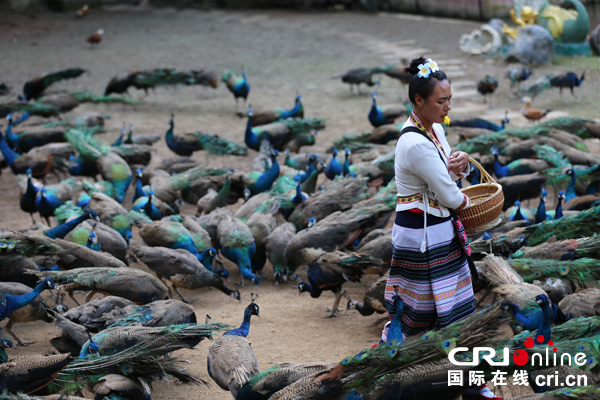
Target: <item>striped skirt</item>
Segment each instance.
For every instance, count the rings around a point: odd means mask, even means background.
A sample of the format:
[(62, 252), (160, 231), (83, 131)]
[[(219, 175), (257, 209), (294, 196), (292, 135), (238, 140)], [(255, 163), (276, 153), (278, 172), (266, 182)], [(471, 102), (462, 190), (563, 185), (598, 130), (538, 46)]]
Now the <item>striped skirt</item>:
[(475, 300), (468, 263), (457, 238), (451, 217), (441, 218), (427, 214), (427, 251), (421, 254), (420, 247), (423, 237), (424, 215), (405, 211), (397, 212), (392, 234), (393, 256), (386, 287), (385, 300), (389, 318), (393, 319), (396, 313), (392, 300), (395, 293), (394, 286), (398, 286), (400, 295), (403, 301), (403, 307), (401, 320), (404, 337), (437, 328), (441, 328), (472, 315), (475, 311)]

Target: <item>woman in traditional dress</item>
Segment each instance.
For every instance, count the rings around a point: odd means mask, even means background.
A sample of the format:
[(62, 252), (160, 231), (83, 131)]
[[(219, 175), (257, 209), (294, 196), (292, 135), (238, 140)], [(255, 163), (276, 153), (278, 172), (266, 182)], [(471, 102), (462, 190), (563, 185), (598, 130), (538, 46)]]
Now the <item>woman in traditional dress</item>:
[[(409, 99), (415, 108), (404, 125), (395, 149), (395, 179), (398, 192), (395, 223), (392, 234), (393, 256), (385, 293), (386, 306), (390, 322), (396, 314), (392, 299), (397, 289), (403, 301), (402, 322), (402, 333), (404, 337), (443, 327), (472, 315), (475, 311), (475, 299), (467, 257), (459, 240), (451, 214), (453, 210), (465, 208), (470, 204), (469, 198), (459, 190), (455, 181), (469, 173), (468, 153), (460, 151), (452, 153), (445, 137), (444, 129), (440, 124), (446, 122), (451, 106), (452, 94), (450, 84), (445, 73), (439, 69), (434, 60), (421, 58), (414, 59), (406, 70), (412, 77), (409, 83)], [(498, 399), (483, 385), (480, 392), (480, 399)], [(382, 334), (383, 341), (387, 340), (388, 322)]]

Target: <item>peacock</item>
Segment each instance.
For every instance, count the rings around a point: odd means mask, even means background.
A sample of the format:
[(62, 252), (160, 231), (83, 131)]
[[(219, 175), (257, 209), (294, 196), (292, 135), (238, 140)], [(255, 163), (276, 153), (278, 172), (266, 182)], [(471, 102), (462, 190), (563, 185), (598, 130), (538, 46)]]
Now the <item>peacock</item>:
[(52, 239), (58, 238), (62, 239), (81, 223), (84, 221), (91, 219), (95, 221), (100, 222), (98, 215), (92, 210), (87, 207), (83, 208), (84, 213), (77, 217), (55, 227), (48, 230), (44, 231), (44, 235)]
[(247, 72), (244, 70), (242, 70), (242, 76), (238, 76), (231, 72), (225, 71), (221, 79), (221, 81), (225, 83), (228, 89), (234, 96), (236, 103), (236, 111), (238, 108), (238, 99), (243, 97), (245, 106), (250, 90), (250, 85), (247, 79)]
[(218, 243), (220, 244), (222, 255), (237, 265), (241, 273), (241, 285), (244, 286), (244, 278), (251, 280), (255, 285), (259, 284), (260, 278), (252, 272), (251, 259), (256, 250), (256, 245), (252, 233), (246, 224), (238, 218), (233, 218), (229, 216), (225, 216), (218, 225), (217, 230)]
[[(196, 257), (201, 262), (203, 262), (208, 253), (201, 254), (211, 247), (211, 238), (208, 232), (205, 230), (191, 217), (171, 216), (159, 221), (155, 221), (150, 224), (147, 224), (140, 229), (140, 235), (148, 245), (168, 247), (174, 249), (183, 249), (188, 251)], [(212, 271), (212, 265), (206, 264), (208, 269)]]
[(487, 75), (477, 83), (477, 90), (480, 94), (484, 96), (484, 103), (487, 103), (487, 97), (492, 95), (498, 87), (498, 81), (496, 78), (489, 75)]
[(133, 379), (120, 374), (108, 374), (98, 380), (98, 385), (95, 389), (95, 398), (103, 399), (106, 398), (121, 399), (134, 398), (142, 400), (151, 400), (151, 390), (146, 378), (140, 377)]
[(157, 300), (165, 300), (168, 294), (168, 289), (154, 276), (144, 271), (133, 268), (113, 268), (96, 267), (92, 268), (80, 268), (67, 271), (32, 271), (27, 273), (34, 276), (51, 278), (58, 283), (64, 285), (61, 287), (68, 291), (79, 290), (98, 291), (126, 298), (140, 304), (145, 304)]
[(356, 207), (345, 212), (337, 211), (318, 221), (312, 227), (302, 230), (292, 238), (286, 247), (284, 255), (286, 274), (293, 274), (299, 266), (312, 263), (320, 254), (317, 250), (331, 251), (343, 248), (352, 243), (363, 233), (363, 229), (375, 223), (381, 213), (389, 213), (389, 207), (384, 204), (375, 204), (362, 207)]
[(301, 204), (297, 206), (287, 220), (293, 223), (298, 231), (306, 228), (309, 218), (313, 217), (319, 220), (324, 218), (336, 211), (344, 211), (351, 208), (357, 202), (364, 200), (368, 198), (368, 187), (364, 178), (359, 179), (355, 179), (339, 176), (329, 185), (322, 191), (312, 196)]
[(517, 175), (524, 175), (539, 172), (543, 172), (550, 168), (550, 164), (544, 160), (534, 159), (520, 159), (513, 161), (506, 165), (502, 165), (499, 160), (499, 152), (497, 146), (492, 146), (492, 153), (494, 156), (494, 160), (493, 169), (496, 176), (500, 178)]
[(218, 84), (218, 78), (215, 73), (207, 70), (178, 71), (174, 69), (164, 68), (159, 68), (152, 70), (144, 70), (140, 71), (134, 70), (129, 72), (129, 76), (125, 75), (122, 79), (123, 83), (122, 85), (124, 88), (129, 80), (132, 86), (138, 89), (143, 89), (146, 93), (149, 88), (155, 89), (157, 86), (172, 85), (183, 85), (187, 86), (196, 85), (209, 86), (216, 88)]
[(76, 324), (81, 325), (91, 332), (97, 332), (105, 327), (107, 319), (104, 315), (121, 315), (127, 309), (132, 309), (138, 307), (134, 302), (124, 298), (116, 296), (103, 296), (95, 299), (80, 306), (72, 308), (62, 314), (63, 317)]
[(360, 95), (360, 84), (365, 84), (370, 87), (374, 86), (378, 82), (373, 82), (372, 75), (383, 73), (387, 70), (387, 68), (375, 67), (373, 68), (354, 68), (346, 71), (338, 75), (333, 76), (332, 79), (337, 79), (341, 78), (342, 82), (349, 84), (351, 93), (353, 93), (353, 88), (355, 84)]
[(212, 332), (224, 330), (229, 326), (219, 323), (211, 323), (206, 325), (190, 324), (180, 324), (163, 327), (152, 327), (132, 325), (124, 326), (113, 326), (101, 331), (90, 338), (88, 342), (84, 344), (79, 355), (80, 359), (102, 356), (116, 354), (134, 346), (147, 346), (153, 349), (154, 356), (161, 355), (184, 348), (193, 348), (204, 339), (212, 339)]
[[(302, 97), (298, 94), (296, 94), (294, 107), (288, 110), (281, 109), (263, 110), (252, 110), (252, 127), (269, 124), (278, 121), (282, 119), (291, 118), (304, 118), (304, 110), (302, 102)], [(243, 116), (248, 116), (246, 115), (240, 115)]]
[(343, 175), (343, 165), (342, 165), (338, 162), (336, 158), (340, 150), (334, 149), (332, 151), (332, 158), (330, 162), (327, 166), (325, 170), (325, 174), (328, 179), (333, 180), (334, 180), (335, 177), (339, 175)]
[(300, 293), (309, 292), (312, 298), (318, 298), (324, 290), (329, 290), (333, 292), (335, 296), (333, 307), (329, 311), (325, 318), (329, 318), (337, 316), (338, 308), (342, 295), (342, 286), (346, 281), (359, 282), (367, 266), (377, 265), (379, 261), (369, 256), (360, 256), (336, 251), (323, 254), (310, 264), (308, 270), (308, 282), (301, 281), (298, 286)]
[(335, 366), (335, 364), (326, 362), (298, 363), (293, 363), (285, 362), (283, 363), (276, 363), (276, 365), (253, 376), (238, 392), (236, 399), (241, 400), (266, 400), (279, 391), (306, 377), (322, 371), (327, 370)]
[(496, 132), (500, 131), (506, 128), (506, 125), (510, 123), (510, 121), (507, 115), (509, 111), (507, 111), (504, 118), (501, 120), (500, 125), (494, 123), (484, 119), (480, 118), (473, 118), (460, 120), (458, 119), (451, 119), (451, 127), (479, 128), (491, 131)]
[(528, 70), (525, 66), (521, 65), (515, 66), (513, 65), (508, 67), (505, 77), (509, 79), (511, 83), (510, 82), (511, 89), (520, 84), (520, 82), (526, 81), (533, 73), (533, 71), (530, 67)]
[(212, 135), (199, 132), (187, 133), (181, 136), (174, 135), (174, 115), (172, 114), (169, 123), (169, 128), (165, 136), (166, 143), (170, 150), (181, 156), (191, 156), (194, 151), (205, 150), (213, 154), (221, 155), (225, 154), (242, 155), (246, 155), (246, 149), (242, 146), (216, 135)]
[(527, 221), (527, 225), (534, 220), (534, 215), (527, 209), (522, 207), (520, 201), (515, 201), (514, 207), (509, 208), (505, 213), (505, 217), (506, 215), (508, 221)]
[(0, 150), (9, 167), (14, 174), (22, 174), (31, 169), (33, 177), (44, 177), (53, 170), (55, 158), (53, 155), (44, 153), (36, 153), (21, 155), (11, 149), (9, 145), (6, 141), (1, 131), (0, 134)]
[(393, 124), (395, 120), (406, 113), (406, 108), (402, 107), (394, 106), (381, 107), (377, 105), (377, 94), (375, 91), (372, 95), (372, 106), (368, 115), (369, 123), (375, 128), (388, 124)]
[(247, 221), (246, 223), (253, 236), (256, 250), (251, 258), (252, 273), (257, 274), (264, 268), (267, 260), (266, 249), (266, 240), (267, 238), (277, 226), (277, 220), (274, 214), (278, 211), (279, 207), (275, 206), (264, 213), (258, 212), (254, 213)]
[(258, 363), (253, 349), (249, 342), (246, 338), (249, 332), (251, 317), (254, 315), (259, 316), (259, 307), (254, 301), (254, 296), (251, 304), (245, 308), (243, 321), (239, 328), (228, 331), (220, 338), (212, 342), (209, 346), (209, 350), (207, 360), (207, 367), (209, 375), (223, 390), (229, 390), (234, 398), (237, 398), (238, 392), (251, 378), (259, 373)]
[(151, 189), (147, 194), (147, 196), (138, 198), (133, 205), (133, 210), (138, 212), (142, 212), (152, 220), (155, 221), (162, 219), (162, 214), (158, 207), (154, 203), (154, 193)]
[[(506, 320), (503, 316), (500, 307), (496, 306), (477, 313), (463, 320), (436, 331), (427, 332), (410, 342), (399, 343), (393, 340), (370, 349), (364, 349), (355, 355), (347, 357), (334, 367), (308, 377), (293, 384), (282, 390), (271, 398), (285, 399), (284, 393), (292, 398), (346, 398), (336, 396), (344, 396), (355, 390), (355, 396), (359, 396), (366, 393), (377, 384), (405, 371), (416, 363), (427, 360), (428, 364), (435, 362), (447, 363), (446, 357), (448, 352), (455, 347), (470, 347), (485, 344)], [(443, 376), (438, 379), (447, 384), (447, 374), (444, 370)], [(399, 392), (395, 391), (392, 395), (397, 398)], [(309, 397), (309, 393), (316, 397)], [(349, 397), (355, 399), (360, 397)]]
[(141, 306), (133, 305), (122, 308), (117, 308), (90, 322), (102, 330), (108, 328), (120, 326), (136, 326), (157, 327), (182, 324), (192, 324), (198, 322), (193, 307), (178, 300), (171, 300), (160, 300)]
[(345, 310), (356, 309), (362, 316), (368, 316), (374, 314), (374, 313), (383, 314), (387, 313), (384, 297), (387, 283), (387, 275), (385, 275), (380, 278), (366, 290), (362, 303), (350, 299), (347, 294), (348, 302)]
[(574, 318), (585, 317), (594, 317), (599, 315), (600, 311), (600, 290), (595, 288), (588, 288), (566, 296), (558, 303), (558, 307), (567, 321)]
[(585, 73), (584, 71), (579, 78), (576, 73), (572, 72), (567, 72), (566, 74), (554, 76), (550, 81), (550, 85), (553, 87), (558, 87), (562, 99), (562, 94), (563, 88), (569, 88), (571, 93), (573, 97), (576, 97), (574, 93), (573, 89), (580, 86), (585, 78)]
[[(51, 289), (58, 289), (52, 279), (46, 278), (36, 285), (34, 289), (21, 294), (0, 293), (0, 302), (2, 305), (0, 312), (0, 321), (1, 321), (9, 317), (11, 313), (28, 305), (34, 301), (44, 290)], [(12, 333), (10, 334), (20, 342)]]
[(5, 364), (8, 360), (8, 356), (6, 353), (5, 349), (8, 348), (16, 348), (18, 347), (11, 342), (9, 338), (3, 338), (1, 339), (0, 340), (0, 364)]
[(288, 242), (291, 240), (296, 233), (296, 228), (293, 223), (287, 222), (276, 227), (266, 238), (266, 250), (267, 258), (271, 263), (273, 267), (275, 285), (277, 285), (287, 279), (287, 275), (283, 275), (284, 263), (284, 252)]
[(273, 185), (275, 181), (279, 176), (280, 169), (279, 165), (277, 161), (277, 157), (280, 153), (276, 150), (272, 150), (270, 154), (270, 159), (272, 164), (269, 170), (260, 175), (256, 180), (256, 181), (249, 186), (250, 196), (253, 196), (258, 194), (269, 190)]
[(297, 139), (305, 134), (325, 127), (325, 120), (321, 118), (308, 119), (292, 118), (283, 119), (277, 122), (253, 127), (253, 112), (250, 108), (248, 111), (248, 123), (247, 121), (244, 137), (244, 142), (248, 148), (259, 151), (264, 140), (268, 141), (274, 149), (282, 151), (286, 148), (297, 152), (300, 145), (313, 145), (315, 142), (313, 133), (298, 143), (293, 142)]
[[(36, 297), (30, 300), (26, 297), (32, 297), (31, 288), (21, 283), (15, 282), (0, 282), (0, 291), (4, 296), (8, 295), (13, 296), (13, 301), (5, 297), (6, 301), (6, 306), (16, 302), (23, 305), (19, 309), (14, 308), (8, 315), (8, 323), (4, 328), (17, 342), (21, 346), (28, 346), (36, 342), (24, 342), (16, 336), (12, 329), (14, 324), (20, 322), (30, 322), (43, 321), (48, 323), (53, 322), (53, 318), (47, 313), (47, 305), (40, 297)], [(43, 285), (40, 291), (44, 289), (55, 288), (47, 283), (42, 283)]]
[(343, 176), (349, 176), (355, 179), (356, 175), (352, 170), (351, 171), (349, 158), (351, 154), (351, 150), (347, 148), (345, 150), (345, 160), (343, 166)]
[(143, 174), (141, 169), (137, 169), (136, 171), (136, 175), (135, 190), (132, 200), (133, 204), (135, 201), (141, 197), (147, 197), (147, 193), (143, 189), (143, 185), (142, 180)]
[[(164, 282), (165, 278), (171, 281), (173, 288), (185, 302), (189, 302), (178, 290), (179, 286), (184, 287), (189, 289), (209, 286), (214, 287), (226, 294), (239, 300), (240, 295), (238, 291), (227, 288), (220, 277), (223, 270), (213, 272), (205, 267), (192, 255), (188, 252), (182, 249), (174, 250), (163, 247), (131, 246), (129, 250), (129, 255), (138, 261), (143, 263), (156, 273), (159, 279)], [(169, 287), (169, 296), (171, 297), (171, 290)], [(210, 250), (215, 251), (212, 247)]]
[(68, 200), (70, 200), (72, 195), (72, 189), (67, 183), (44, 187), (39, 191), (36, 197), (35, 202), (36, 207), (41, 216), (46, 220), (48, 226), (51, 226), (49, 218), (54, 215), (55, 211)]
[[(18, 153), (28, 152), (35, 148), (39, 148), (52, 143), (62, 143), (67, 141), (64, 137), (65, 128), (60, 126), (58, 127), (49, 127), (43, 126), (38, 128), (36, 127), (32, 127), (27, 130), (15, 133), (12, 130), (19, 122), (29, 118), (29, 113), (25, 112), (18, 121), (12, 121), (12, 114), (7, 115), (8, 123), (6, 130), (6, 139), (10, 146)], [(100, 130), (100, 128), (96, 128), (96, 130)]]
[(133, 175), (129, 166), (123, 158), (111, 151), (109, 147), (103, 143), (101, 143), (94, 138), (90, 132), (86, 131), (69, 130), (65, 135), (67, 139), (79, 152), (83, 158), (89, 163), (95, 163), (104, 180), (109, 181), (112, 185), (114, 189), (114, 199), (120, 203), (124, 200), (124, 196), (130, 185), (133, 179)]
[(546, 211), (545, 205), (546, 201), (547, 191), (542, 188), (539, 205), (536, 211), (535, 218), (535, 223), (537, 224), (542, 222), (546, 220), (546, 219), (550, 220), (554, 218), (553, 217), (547, 214)]
[(33, 182), (32, 173), (31, 169), (27, 169), (27, 185), (25, 191), (21, 197), (20, 202), (20, 207), (24, 212), (28, 212), (31, 216), (33, 225), (37, 224), (36, 223), (33, 214), (38, 212), (36, 205), (36, 200), (40, 187)]
[(63, 80), (76, 78), (80, 76), (86, 71), (80, 68), (71, 68), (67, 69), (45, 74), (39, 77), (33, 78), (25, 83), (23, 89), (23, 96), (26, 101), (32, 100), (32, 99), (36, 100), (43, 95), (43, 92), (51, 85), (56, 82)]
[(73, 358), (68, 354), (54, 354), (50, 355), (39, 355), (19, 357), (10, 360), (6, 363), (0, 365), (0, 391), (11, 393), (22, 393), (31, 394), (44, 388), (57, 378), (59, 371), (64, 370)]

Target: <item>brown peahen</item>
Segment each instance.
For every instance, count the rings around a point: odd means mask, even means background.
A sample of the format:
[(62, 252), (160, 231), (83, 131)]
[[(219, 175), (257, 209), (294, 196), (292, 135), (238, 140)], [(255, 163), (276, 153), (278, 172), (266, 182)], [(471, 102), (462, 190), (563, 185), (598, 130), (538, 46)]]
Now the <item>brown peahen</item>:
[(266, 247), (266, 239), (274, 230), (277, 226), (277, 220), (275, 214), (279, 207), (274, 207), (264, 213), (258, 212), (254, 213), (248, 220), (246, 224), (250, 230), (254, 239), (256, 250), (254, 254), (251, 258), (252, 270), (255, 274), (263, 269), (267, 260)]
[(63, 316), (64, 317), (75, 323), (83, 326), (93, 332), (95, 332), (104, 327), (95, 320), (102, 318), (103, 314), (111, 314), (113, 310), (122, 310), (129, 306), (135, 306), (135, 303), (130, 300), (116, 296), (106, 296), (95, 299), (83, 305), (73, 308), (64, 313)]
[[(21, 346), (28, 346), (36, 342), (24, 342), (15, 335), (11, 328), (16, 322), (28, 322), (43, 321), (48, 323), (53, 322), (53, 318), (47, 313), (47, 306), (42, 298), (38, 296), (32, 302), (25, 306), (14, 311), (8, 315), (8, 323), (4, 328), (17, 342)], [(20, 296), (31, 292), (31, 288), (23, 284), (16, 282), (0, 282), (0, 293), (16, 296)]]
[(93, 336), (81, 349), (80, 359), (92, 354), (99, 356), (105, 356), (122, 352), (130, 348), (141, 347), (146, 347), (153, 350), (153, 355), (157, 356), (169, 353), (184, 348), (193, 348), (204, 339), (212, 339), (213, 332), (223, 331), (230, 326), (220, 323), (212, 323), (203, 325), (195, 324), (188, 324), (170, 325), (165, 327), (127, 326), (115, 326), (105, 329)]
[(99, 379), (99, 383), (95, 390), (95, 395), (94, 400), (101, 400), (107, 398), (115, 398), (138, 399), (140, 400), (145, 399), (149, 400), (151, 397), (151, 392), (150, 387), (146, 381), (142, 378), (132, 379), (120, 374), (109, 374)]
[(299, 231), (306, 228), (310, 218), (314, 218), (318, 221), (337, 211), (344, 211), (351, 208), (355, 204), (360, 201), (368, 198), (368, 189), (366, 179), (362, 178), (338, 177), (322, 191), (310, 197), (296, 207), (288, 219), (288, 221), (294, 224)]
[(366, 316), (372, 315), (374, 313), (383, 314), (387, 313), (384, 296), (387, 283), (387, 275), (381, 277), (367, 289), (363, 298), (363, 303), (351, 300), (348, 295), (345, 296), (349, 298), (346, 308), (346, 311), (350, 309), (356, 309), (361, 315)]
[(594, 288), (588, 288), (574, 293), (567, 296), (558, 303), (559, 308), (566, 318), (567, 320), (578, 317), (599, 316), (600, 314), (600, 289)]
[[(97, 267), (95, 268), (83, 268), (66, 271), (40, 271), (36, 272), (32, 271), (27, 273), (43, 278), (51, 278), (57, 283), (63, 285), (61, 288), (67, 291), (78, 290), (85, 290), (94, 292), (98, 291), (106, 294), (120, 296), (140, 304), (145, 304), (153, 301), (166, 299), (169, 290), (154, 276), (144, 271), (134, 268), (111, 268)], [(92, 296), (88, 295), (88, 301)]]
[[(216, 274), (206, 269), (198, 259), (187, 251), (182, 249), (174, 250), (164, 247), (132, 246), (129, 251), (130, 256), (147, 265), (164, 282), (165, 278), (171, 281), (173, 288), (185, 302), (190, 302), (179, 292), (178, 287), (184, 287), (190, 289), (196, 289), (202, 287), (214, 287), (226, 294), (239, 300), (240, 296), (238, 291), (227, 288), (224, 284), (222, 279)], [(169, 295), (171, 295), (169, 287)]]
[(269, 235), (266, 239), (266, 250), (267, 258), (271, 263), (273, 267), (275, 284), (277, 285), (281, 282), (287, 280), (287, 275), (283, 275), (284, 261), (284, 252), (287, 245), (296, 233), (296, 229), (293, 223), (287, 222), (276, 227)]
[(45, 387), (58, 377), (58, 373), (65, 368), (73, 359), (70, 354), (57, 354), (53, 355), (41, 355), (17, 357), (4, 364), (0, 364), (0, 390), (10, 393), (32, 393)]
[(254, 376), (259, 373), (258, 363), (253, 349), (246, 337), (249, 332), (250, 324), (252, 315), (259, 316), (259, 306), (255, 304), (253, 299), (252, 303), (245, 309), (243, 322), (240, 327), (229, 331), (224, 334), (218, 339), (213, 341), (210, 345), (207, 360), (207, 366), (210, 377), (224, 390), (229, 390), (234, 398), (236, 398), (239, 390)]
[(308, 271), (308, 282), (301, 281), (298, 286), (300, 293), (309, 292), (312, 298), (317, 298), (326, 290), (333, 292), (335, 298), (333, 304), (325, 318), (336, 317), (340, 300), (343, 295), (342, 286), (346, 281), (359, 282), (366, 268), (379, 266), (381, 261), (369, 256), (360, 256), (355, 253), (349, 254), (338, 251), (321, 254), (317, 259), (309, 264)]
[(293, 274), (300, 265), (312, 263), (319, 254), (313, 250), (333, 251), (337, 248), (343, 248), (352, 243), (359, 237), (365, 227), (373, 223), (380, 214), (389, 211), (389, 207), (374, 200), (374, 205), (355, 208), (343, 212), (337, 211), (319, 221), (313, 226), (300, 232), (293, 237), (286, 247), (284, 255), (285, 265), (288, 274)]
[(321, 371), (328, 370), (336, 365), (335, 364), (326, 362), (300, 363), (295, 363), (286, 362), (278, 363), (272, 367), (259, 373), (250, 379), (239, 391), (236, 398), (238, 400), (249, 400), (269, 398), (275, 393), (310, 375)]
[(383, 73), (388, 69), (386, 68), (377, 67), (371, 68), (364, 68), (354, 68), (346, 71), (338, 75), (332, 77), (332, 79), (337, 79), (341, 78), (342, 82), (349, 84), (351, 93), (353, 93), (353, 88), (355, 84), (357, 87), (358, 93), (360, 93), (360, 84), (365, 84), (370, 87), (375, 85), (378, 82), (373, 82), (372, 75)]
[(193, 307), (178, 300), (170, 299), (168, 300), (158, 300), (141, 306), (135, 305), (128, 306), (124, 308), (116, 308), (91, 321), (91, 324), (98, 326), (100, 330), (118, 326), (133, 326), (162, 327), (180, 324), (195, 324), (197, 320)]
[(121, 234), (114, 229), (100, 222), (93, 221), (85, 221), (78, 225), (75, 229), (65, 236), (65, 240), (73, 242), (82, 245), (86, 245), (91, 231), (93, 230), (100, 244), (102, 251), (110, 254), (119, 260), (124, 262), (126, 261), (127, 243)]

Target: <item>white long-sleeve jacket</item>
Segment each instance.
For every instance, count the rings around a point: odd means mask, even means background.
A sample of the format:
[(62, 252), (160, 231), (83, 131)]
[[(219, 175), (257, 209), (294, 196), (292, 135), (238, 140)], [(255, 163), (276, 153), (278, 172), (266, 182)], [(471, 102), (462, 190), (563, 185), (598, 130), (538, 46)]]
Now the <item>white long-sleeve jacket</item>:
[[(460, 178), (447, 169), (447, 164), (441, 160), (436, 146), (420, 134), (413, 132), (407, 132), (397, 142), (395, 152), (395, 178), (398, 194), (396, 211), (418, 208), (432, 215), (440, 217), (446, 217), (450, 215), (448, 208), (459, 209), (466, 207), (470, 204), (469, 198), (461, 192), (454, 181)], [(451, 156), (451, 149), (445, 137), (444, 130), (440, 124), (433, 124), (433, 128), (447, 157)], [(414, 126), (409, 117), (403, 127)], [(425, 207), (423, 200), (426, 196), (429, 201), (429, 207)], [(469, 171), (468, 164), (465, 173)]]

